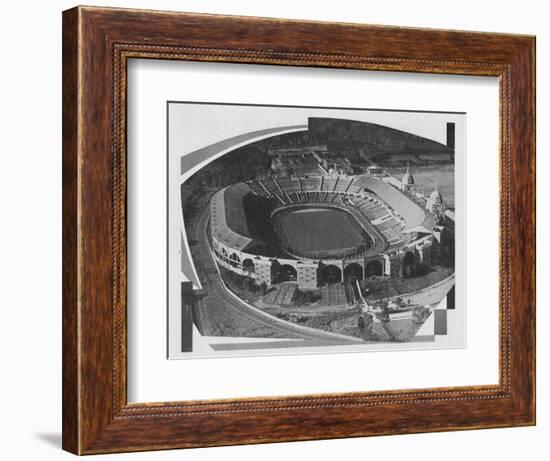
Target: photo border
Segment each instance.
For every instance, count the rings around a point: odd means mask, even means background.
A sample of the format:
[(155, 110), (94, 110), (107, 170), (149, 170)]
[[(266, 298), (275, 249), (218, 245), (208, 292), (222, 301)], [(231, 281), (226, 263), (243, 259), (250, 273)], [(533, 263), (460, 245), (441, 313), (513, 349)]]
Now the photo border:
[[(366, 344), (356, 344), (352, 350), (346, 349), (333, 349), (329, 351), (323, 351), (323, 346), (304, 346), (309, 350), (292, 350), (302, 347), (298, 346), (281, 349), (266, 349), (261, 352), (250, 353), (251, 348), (246, 352), (230, 354), (208, 355), (191, 353), (187, 356), (171, 356), (170, 351), (170, 276), (170, 236), (170, 180), (169, 176), (170, 156), (170, 105), (197, 105), (218, 106), (261, 107), (289, 109), (300, 109), (342, 111), (371, 112), (422, 114), (467, 115), (467, 111), (456, 111), (373, 108), (288, 104), (249, 103), (181, 100), (166, 100), (166, 228), (166, 287), (167, 291), (166, 310), (167, 322), (166, 336), (167, 359), (172, 360), (218, 358), (258, 357), (277, 354), (290, 355), (318, 354), (329, 353), (395, 352), (413, 350), (446, 350), (466, 347), (466, 317), (465, 306), (463, 306), (463, 316), (461, 320), (463, 333), (462, 343), (458, 345), (437, 346), (435, 338), (432, 347), (418, 347), (418, 343), (414, 343), (411, 347), (403, 348), (394, 347), (400, 341), (382, 341), (376, 344), (387, 344), (388, 348), (372, 348)], [(189, 250), (181, 249), (188, 252), (188, 259), (196, 272), (196, 265)], [(215, 159), (220, 158), (244, 146), (239, 146)], [(461, 223), (461, 231), (465, 233), (465, 224)], [(174, 206), (174, 210), (181, 210), (181, 201), (178, 208)], [(465, 135), (466, 127), (464, 123), (462, 135)], [(440, 301), (447, 299), (448, 292)], [(231, 335), (223, 335), (220, 337), (231, 337)], [(248, 146), (257, 141), (251, 141)], [(406, 133), (420, 136), (413, 133), (407, 132)], [(454, 186), (456, 193), (456, 179)], [(453, 287), (456, 288), (456, 279)], [(193, 177), (194, 173), (186, 179)], [(456, 167), (455, 161), (452, 168)], [(453, 273), (457, 271), (455, 266)], [(181, 339), (181, 332), (178, 338)], [(178, 158), (183, 158), (184, 154)]]

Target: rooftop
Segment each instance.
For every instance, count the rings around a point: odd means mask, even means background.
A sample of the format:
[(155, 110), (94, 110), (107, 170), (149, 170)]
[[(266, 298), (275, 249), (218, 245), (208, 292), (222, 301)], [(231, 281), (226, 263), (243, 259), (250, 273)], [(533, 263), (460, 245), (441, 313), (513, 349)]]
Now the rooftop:
[(243, 183), (238, 183), (220, 190), (212, 197), (210, 207), (210, 223), (212, 235), (228, 246), (237, 250), (241, 250), (260, 243), (252, 234), (249, 228), (243, 200), (246, 195), (251, 192), (248, 186)]

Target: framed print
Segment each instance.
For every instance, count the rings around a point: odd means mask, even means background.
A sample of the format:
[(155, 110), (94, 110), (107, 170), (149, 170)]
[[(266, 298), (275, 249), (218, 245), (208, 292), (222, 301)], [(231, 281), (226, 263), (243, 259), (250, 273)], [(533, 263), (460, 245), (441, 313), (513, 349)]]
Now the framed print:
[(535, 226), (534, 37), (527, 36), (85, 7), (77, 7), (63, 13), (63, 447), (71, 453), (85, 454), (530, 425), (535, 423)]
[[(454, 296), (455, 270), (455, 164), (463, 174), (465, 114), (448, 113), (202, 103), (168, 101), (168, 358), (277, 353), (358, 351), (434, 347), (463, 347), (465, 312), (461, 295), (457, 308)], [(436, 132), (444, 143), (394, 128), (398, 126)], [(238, 134), (212, 143), (207, 140), (225, 131)], [(188, 153), (185, 146), (196, 143), (207, 146)]]

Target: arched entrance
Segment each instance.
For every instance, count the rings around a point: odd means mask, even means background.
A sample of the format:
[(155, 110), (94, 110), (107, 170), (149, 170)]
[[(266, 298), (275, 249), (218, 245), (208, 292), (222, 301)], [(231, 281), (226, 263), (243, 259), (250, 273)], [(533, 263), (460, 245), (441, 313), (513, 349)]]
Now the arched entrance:
[(319, 273), (319, 277), (322, 283), (326, 283), (330, 284), (337, 283), (342, 283), (342, 271), (338, 266), (334, 265), (325, 265), (320, 268)]
[(287, 264), (285, 264), (278, 267), (277, 271), (276, 276), (277, 283), (280, 283), (290, 281), (297, 281), (297, 273), (296, 269), (292, 266)]
[(363, 278), (363, 269), (360, 264), (356, 263), (351, 263), (344, 268), (344, 279), (347, 280), (362, 280)]
[(255, 273), (255, 267), (253, 261), (249, 258), (245, 259), (244, 259), (242, 263), (242, 269), (244, 272), (251, 273), (251, 274)]
[(229, 262), (232, 266), (237, 267), (240, 263), (240, 259), (236, 253), (232, 253), (229, 257)]
[(403, 277), (409, 278), (414, 276), (415, 271), (416, 259), (416, 258), (413, 252), (409, 251), (408, 251), (403, 259)]
[(383, 274), (383, 265), (381, 261), (379, 260), (373, 260), (368, 263), (367, 264), (365, 268), (365, 278), (369, 278), (375, 276), (382, 276)]

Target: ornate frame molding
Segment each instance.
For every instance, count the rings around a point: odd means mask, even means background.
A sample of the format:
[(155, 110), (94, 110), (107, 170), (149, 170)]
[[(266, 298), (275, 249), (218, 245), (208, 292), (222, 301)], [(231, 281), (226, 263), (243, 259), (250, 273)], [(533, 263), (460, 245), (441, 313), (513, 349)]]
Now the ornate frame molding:
[[(297, 440), (528, 425), (535, 424), (535, 225), (534, 38), (526, 36), (415, 29), (116, 9), (77, 7), (63, 14), (63, 448), (79, 454)], [(128, 404), (126, 394), (126, 71), (128, 58), (205, 61), (495, 76), (500, 79), (500, 234), (500, 385), (380, 392), (140, 404)], [(311, 44), (311, 35), (320, 38)]]

